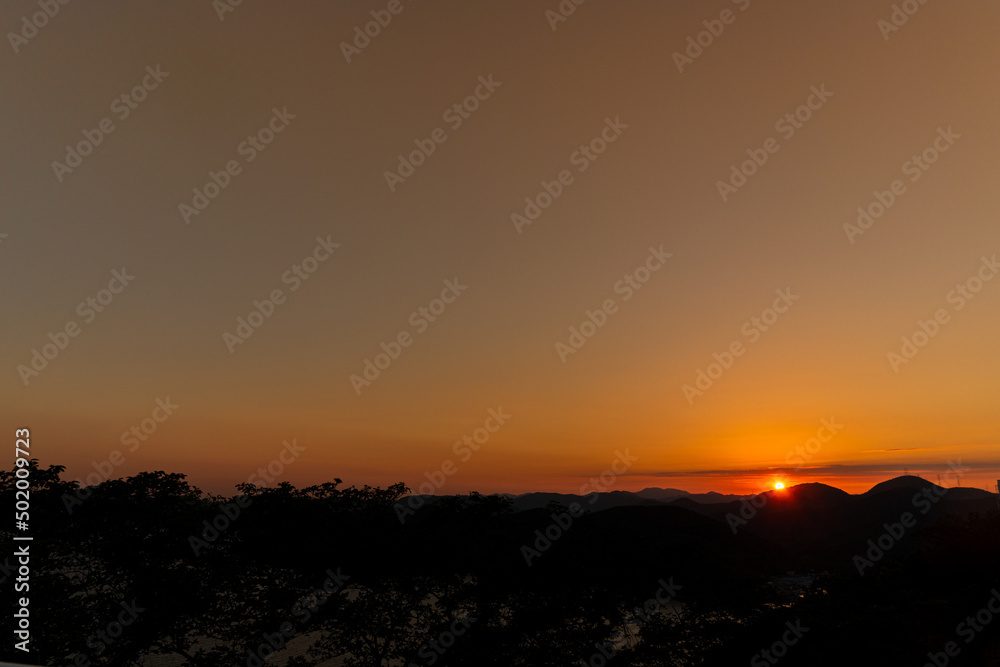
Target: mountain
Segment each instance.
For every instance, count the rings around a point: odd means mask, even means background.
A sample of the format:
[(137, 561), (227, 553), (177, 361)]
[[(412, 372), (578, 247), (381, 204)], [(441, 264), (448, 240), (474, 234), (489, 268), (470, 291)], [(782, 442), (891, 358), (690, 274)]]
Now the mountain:
[(871, 488), (864, 496), (872, 495), (889, 491), (906, 490), (918, 493), (925, 489), (929, 489), (933, 492), (943, 496), (945, 493), (951, 500), (972, 501), (996, 500), (996, 494), (980, 489), (968, 487), (942, 487), (918, 476), (906, 475), (882, 482)]
[(820, 483), (805, 483), (788, 488), (787, 492), (775, 491), (767, 492), (774, 495), (776, 500), (780, 500), (816, 507), (831, 507), (842, 506), (852, 499), (851, 495), (835, 487)]
[(678, 497), (692, 495), (688, 492), (683, 490), (668, 488), (662, 488), (650, 487), (637, 492), (636, 495), (653, 500), (668, 500)]
[(567, 506), (577, 502), (592, 511), (598, 511), (618, 507), (659, 505), (673, 502), (679, 499), (685, 499), (698, 504), (718, 504), (741, 500), (751, 496), (726, 495), (713, 492), (694, 494), (676, 489), (648, 488), (638, 492), (614, 491), (587, 495), (535, 492), (512, 496), (514, 510), (521, 511), (547, 507), (551, 502)]
[[(619, 490), (586, 495), (540, 492), (520, 494), (498, 494), (511, 500), (513, 509), (518, 512), (548, 508), (551, 504), (568, 507), (575, 503), (592, 512), (602, 511), (618, 507), (670, 505), (718, 520), (724, 520), (728, 514), (738, 514), (745, 503), (758, 498), (764, 499), (764, 503), (794, 511), (798, 508), (821, 509), (840, 507), (853, 503), (860, 507), (878, 507), (887, 503), (895, 508), (901, 501), (904, 506), (927, 502), (913, 499), (921, 494), (929, 494), (929, 498), (947, 498), (946, 507), (960, 515), (975, 511), (989, 511), (996, 503), (996, 494), (973, 488), (943, 488), (918, 476), (906, 475), (878, 483), (865, 493), (852, 495), (834, 487), (820, 483), (803, 483), (783, 490), (743, 496), (713, 492), (695, 494), (679, 489), (650, 487), (637, 492)], [(424, 503), (434, 503), (436, 496), (421, 496)]]
[[(855, 556), (867, 553), (887, 531), (900, 532), (899, 524), (907, 523), (900, 539), (893, 536), (891, 550), (894, 558), (912, 553), (920, 541), (909, 537), (926, 531), (945, 521), (964, 521), (975, 515), (985, 517), (997, 514), (997, 494), (966, 488), (945, 489), (919, 477), (905, 476), (880, 483), (865, 493), (853, 495), (823, 483), (807, 483), (746, 497), (703, 494), (678, 493), (676, 489), (645, 489), (641, 492), (614, 491), (589, 495), (536, 493), (508, 496), (515, 511), (508, 516), (514, 524), (538, 528), (552, 523), (552, 513), (563, 514), (559, 507), (581, 506), (586, 513), (579, 525), (589, 525), (609, 543), (607, 548), (590, 545), (605, 558), (602, 567), (623, 567), (622, 553), (636, 553), (636, 548), (655, 548), (652, 553), (686, 562), (685, 552), (703, 554), (720, 547), (734, 559), (747, 558), (772, 564), (777, 570), (852, 570)], [(573, 557), (589, 562), (583, 544)], [(588, 531), (574, 529), (571, 533), (579, 537)], [(428, 506), (443, 498), (427, 497)], [(624, 552), (612, 545), (620, 540)], [(646, 533), (650, 533), (651, 543), (644, 543)]]
[(621, 491), (613, 491), (583, 496), (581, 495), (538, 492), (524, 494), (514, 497), (513, 506), (516, 511), (523, 511), (541, 508), (545, 508), (554, 503), (568, 507), (572, 504), (576, 503), (592, 511), (598, 511), (616, 507), (642, 505), (660, 505), (659, 501), (648, 499), (631, 492)]
[(869, 496), (888, 491), (893, 491), (902, 489), (907, 490), (918, 491), (924, 488), (931, 488), (937, 490), (944, 488), (918, 476), (909, 475), (902, 476), (878, 483), (862, 495)]
[(692, 494), (686, 491), (676, 489), (651, 487), (642, 490), (634, 494), (647, 499), (668, 502), (680, 498), (687, 498), (702, 503), (721, 503), (739, 499), (750, 496), (730, 495), (722, 494), (715, 492), (711, 492), (700, 494)]
[[(876, 539), (886, 531), (886, 525), (897, 525), (905, 513), (911, 515), (915, 529), (936, 523), (948, 515), (967, 516), (973, 513), (985, 514), (996, 510), (996, 495), (973, 489), (944, 489), (916, 476), (905, 476), (883, 482), (864, 494), (854, 495), (824, 484), (812, 483), (797, 485), (781, 491), (768, 491), (750, 500), (716, 505), (697, 504), (682, 498), (671, 503), (727, 523), (738, 532), (746, 532), (785, 548), (813, 566), (834, 567), (838, 563), (849, 562), (852, 556), (866, 550), (868, 539)], [(905, 542), (894, 550), (900, 554), (908, 551), (912, 544)]]

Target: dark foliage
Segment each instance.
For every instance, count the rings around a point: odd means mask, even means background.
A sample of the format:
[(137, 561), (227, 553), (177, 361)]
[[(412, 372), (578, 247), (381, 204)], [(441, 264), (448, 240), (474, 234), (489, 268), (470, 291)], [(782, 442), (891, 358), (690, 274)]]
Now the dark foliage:
[[(49, 665), (143, 665), (153, 656), (172, 656), (187, 665), (422, 665), (482, 667), (602, 664), (627, 666), (772, 665), (760, 655), (797, 623), (809, 630), (777, 661), (782, 665), (922, 665), (953, 640), (962, 650), (949, 664), (981, 667), (1000, 664), (1000, 614), (969, 641), (957, 633), (958, 624), (984, 607), (1000, 584), (1000, 516), (995, 512), (951, 511), (945, 502), (860, 575), (853, 560), (908, 503), (911, 488), (856, 498), (811, 488), (773, 502), (734, 534), (718, 507), (700, 514), (684, 506), (628, 506), (572, 516), (560, 505), (514, 513), (508, 498), (475, 494), (437, 499), (408, 514), (399, 512), (407, 488), (344, 488), (340, 480), (299, 490), (285, 482), (271, 489), (242, 484), (233, 498), (211, 497), (190, 486), (183, 475), (157, 471), (105, 482), (85, 490), (61, 479), (62, 467), (31, 465), (32, 522), (30, 607), (36, 653), (27, 658), (4, 642), (3, 659)], [(13, 589), (12, 536), (3, 534), (4, 590)], [(7, 507), (13, 505), (14, 473), (0, 471), (0, 496)], [(676, 585), (676, 597), (665, 605), (654, 602), (664, 584)], [(287, 646), (266, 661), (268, 642)]]

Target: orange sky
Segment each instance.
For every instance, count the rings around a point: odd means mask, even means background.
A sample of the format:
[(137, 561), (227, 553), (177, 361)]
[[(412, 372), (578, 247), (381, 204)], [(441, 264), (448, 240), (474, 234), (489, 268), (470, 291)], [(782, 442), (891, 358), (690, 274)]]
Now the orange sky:
[[(185, 472), (200, 487), (223, 493), (278, 457), (287, 439), (306, 447), (275, 479), (305, 485), (339, 477), (349, 484), (419, 484), (446, 466), (441, 492), (578, 490), (627, 449), (635, 459), (610, 489), (657, 486), (736, 493), (761, 490), (774, 482), (824, 481), (856, 493), (908, 469), (933, 481), (961, 459), (964, 485), (985, 486), (1000, 477), (999, 283), (989, 260), (1000, 253), (997, 68), (997, 3), (927, 4), (884, 37), (893, 3), (587, 2), (552, 28), (557, 2), (449, 3), (356, 4), (315, 2), (244, 3), (220, 19), (210, 3), (70, 4), (0, 60), (4, 146), (0, 266), (5, 323), (0, 398), (4, 428), (31, 427), (35, 455), (80, 479), (120, 450), (113, 477), (154, 469)], [(240, 345), (224, 337), (277, 289), (283, 292), (272, 314)], [(54, 166), (105, 119), (115, 126), (70, 172)], [(23, 369), (68, 323), (80, 329), (37, 375)], [(178, 406), (133, 448), (122, 442), (167, 397)], [(402, 335), (407, 343), (370, 384), (350, 380)], [(19, 1), (0, 8), (0, 25), (14, 32), (37, 5)], [(850, 229), (861, 207), (894, 201), (863, 233)], [(347, 48), (374, 12), (388, 23), (362, 48)], [(841, 425), (805, 459), (794, 452), (815, 437), (825, 418)], [(213, 181), (227, 184), (197, 215), (195, 190)], [(136, 278), (117, 293), (100, 293), (123, 267)], [(701, 53), (687, 62), (676, 56), (708, 29)], [(921, 345), (906, 363), (892, 358), (915, 333)], [(570, 340), (589, 313), (603, 325)], [(399, 158), (424, 146), (411, 175)], [(745, 182), (731, 172), (756, 155)], [(120, 98), (145, 82), (133, 109)], [(718, 376), (695, 395), (700, 370)], [(86, 298), (110, 298), (100, 313), (86, 306)], [(502, 409), (510, 419), (488, 422), (489, 411)]]

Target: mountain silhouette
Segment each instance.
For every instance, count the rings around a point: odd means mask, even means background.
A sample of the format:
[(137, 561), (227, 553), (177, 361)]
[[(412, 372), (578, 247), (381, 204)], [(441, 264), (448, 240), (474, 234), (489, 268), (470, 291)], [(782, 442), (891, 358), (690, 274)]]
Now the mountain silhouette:
[(878, 483), (862, 495), (872, 495), (888, 491), (892, 491), (901, 489), (910, 490), (919, 490), (925, 488), (943, 489), (938, 485), (934, 484), (918, 476), (910, 475), (905, 475)]

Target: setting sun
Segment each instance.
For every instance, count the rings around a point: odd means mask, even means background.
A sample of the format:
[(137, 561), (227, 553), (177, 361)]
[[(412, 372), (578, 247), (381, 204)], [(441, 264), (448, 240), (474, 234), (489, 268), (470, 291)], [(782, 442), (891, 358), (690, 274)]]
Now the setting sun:
[(781, 490), (785, 488), (785, 487), (784, 483), (779, 481), (780, 482), (775, 482), (774, 487), (777, 490)]

